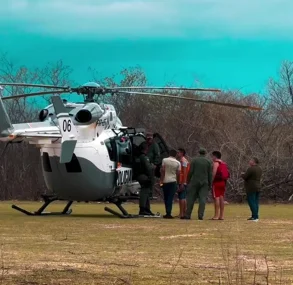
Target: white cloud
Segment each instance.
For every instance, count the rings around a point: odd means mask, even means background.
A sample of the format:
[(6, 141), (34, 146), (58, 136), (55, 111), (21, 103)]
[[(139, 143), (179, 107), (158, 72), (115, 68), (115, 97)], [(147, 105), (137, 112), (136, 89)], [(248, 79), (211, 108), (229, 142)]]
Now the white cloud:
[(164, 38), (168, 37), (197, 38), (231, 37), (286, 38), (292, 39), (293, 18), (291, 14), (293, 10), (293, 0), (287, 0), (119, 0), (15, 0), (1, 0), (0, 23), (12, 24), (27, 32), (38, 33), (47, 33), (53, 35), (67, 37), (121, 38), (147, 38), (151, 37)]

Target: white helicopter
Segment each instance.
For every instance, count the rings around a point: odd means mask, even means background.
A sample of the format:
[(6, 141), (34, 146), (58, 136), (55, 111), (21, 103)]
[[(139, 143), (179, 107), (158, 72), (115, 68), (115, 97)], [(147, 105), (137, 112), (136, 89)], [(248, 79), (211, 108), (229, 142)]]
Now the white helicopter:
[[(116, 205), (121, 210), (121, 214), (105, 206), (106, 211), (123, 218), (137, 217), (137, 215), (131, 215), (122, 207), (122, 203), (131, 199), (138, 199), (138, 194), (131, 190), (131, 186), (137, 185), (135, 167), (139, 154), (137, 150), (139, 145), (146, 140), (144, 130), (123, 126), (117, 115), (113, 105), (94, 102), (95, 96), (110, 94), (117, 94), (122, 95), (126, 94), (145, 95), (181, 99), (205, 103), (215, 104), (233, 107), (259, 110), (260, 108), (220, 102), (199, 100), (194, 98), (181, 97), (147, 92), (140, 90), (183, 90), (221, 92), (217, 89), (182, 88), (178, 87), (120, 87), (110, 88), (104, 87), (94, 82), (90, 82), (76, 88), (36, 84), (16, 83), (0, 83), (0, 141), (10, 143), (26, 141), (40, 148), (43, 174), (47, 188), (54, 194), (50, 195), (43, 195), (44, 202), (43, 207), (32, 213), (13, 204), (12, 208), (28, 215), (68, 214), (72, 212), (70, 208), (74, 201), (96, 202), (107, 201)], [(52, 104), (40, 111), (39, 116), (39, 122), (12, 124), (4, 106), (3, 100), (14, 99), (51, 94), (73, 93), (85, 95), (85, 101), (81, 103), (70, 103), (61, 99), (59, 95), (52, 96)], [(15, 86), (44, 88), (52, 90), (2, 97), (3, 90), (2, 86)], [(57, 200), (69, 201), (62, 212), (43, 212), (50, 203)], [(159, 144), (162, 159), (168, 155), (168, 147), (159, 134), (154, 134), (155, 141)]]

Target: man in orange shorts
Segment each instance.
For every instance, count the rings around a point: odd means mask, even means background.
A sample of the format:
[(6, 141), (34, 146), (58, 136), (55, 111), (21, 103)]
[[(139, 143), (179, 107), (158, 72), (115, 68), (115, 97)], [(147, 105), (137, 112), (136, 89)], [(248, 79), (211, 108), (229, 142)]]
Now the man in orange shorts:
[(224, 161), (221, 160), (221, 152), (217, 151), (212, 152), (213, 164), (213, 192), (214, 202), (215, 212), (214, 216), (211, 220), (223, 220), (224, 218), (224, 198), (226, 187), (226, 183), (230, 176), (229, 171), (227, 165)]

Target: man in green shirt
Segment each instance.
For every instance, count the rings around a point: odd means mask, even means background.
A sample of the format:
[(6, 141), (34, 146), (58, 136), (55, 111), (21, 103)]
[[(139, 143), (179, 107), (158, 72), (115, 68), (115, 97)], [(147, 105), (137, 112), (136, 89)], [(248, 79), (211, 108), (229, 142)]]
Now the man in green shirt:
[(195, 201), (199, 198), (198, 217), (199, 220), (203, 220), (205, 210), (205, 206), (208, 193), (211, 188), (212, 184), (212, 161), (206, 157), (207, 152), (205, 149), (201, 148), (199, 152), (199, 157), (192, 159), (190, 166), (190, 170), (188, 174), (187, 181), (188, 185), (187, 192), (187, 208), (186, 215), (180, 219), (190, 219), (193, 209)]
[(252, 214), (250, 218), (248, 220), (254, 221), (258, 221), (259, 217), (259, 195), (261, 187), (261, 184), (262, 170), (259, 166), (259, 160), (256, 158), (252, 158), (249, 162), (250, 167), (244, 172), (240, 175), (244, 180), (244, 186), (246, 191), (248, 204), (250, 208)]
[(147, 133), (146, 137), (147, 147), (148, 145), (147, 155), (150, 161), (150, 163), (154, 165), (155, 166), (160, 164), (160, 149), (158, 145), (153, 139), (153, 134), (149, 133)]

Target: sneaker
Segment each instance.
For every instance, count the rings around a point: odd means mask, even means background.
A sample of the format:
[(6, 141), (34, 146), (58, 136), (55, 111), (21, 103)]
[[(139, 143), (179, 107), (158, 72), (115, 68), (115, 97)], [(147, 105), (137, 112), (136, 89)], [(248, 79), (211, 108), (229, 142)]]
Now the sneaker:
[(250, 217), (252, 218), (250, 218), (246, 220), (253, 221), (257, 222), (259, 219), (257, 217), (257, 219)]
[(147, 214), (151, 216), (155, 216), (155, 214), (150, 211), (146, 211)]
[(253, 218), (251, 217), (246, 220), (253, 220)]

